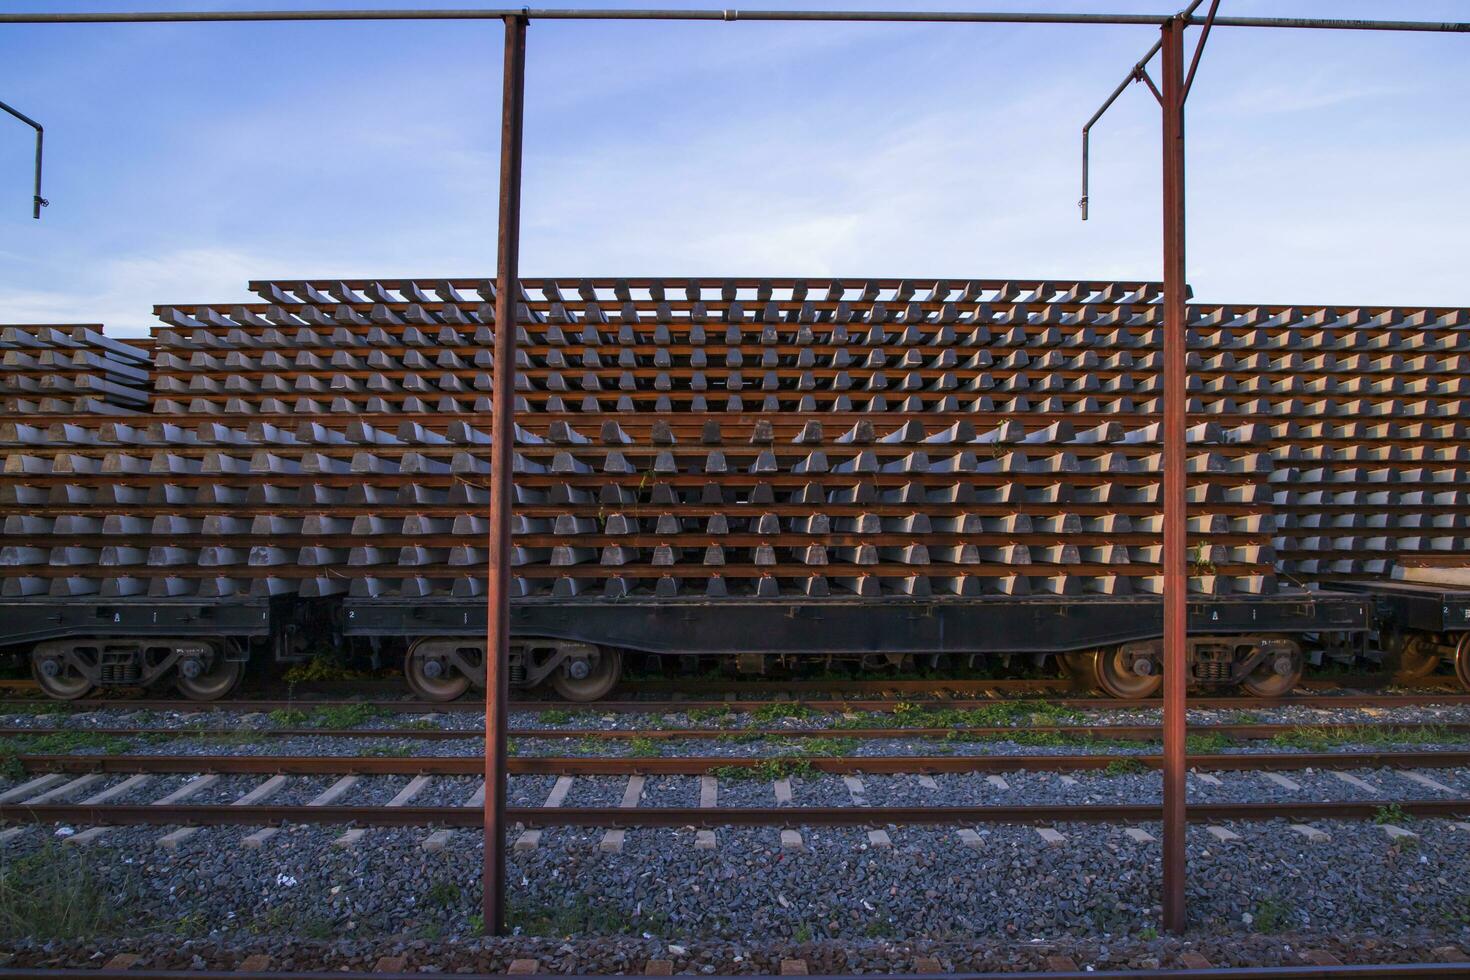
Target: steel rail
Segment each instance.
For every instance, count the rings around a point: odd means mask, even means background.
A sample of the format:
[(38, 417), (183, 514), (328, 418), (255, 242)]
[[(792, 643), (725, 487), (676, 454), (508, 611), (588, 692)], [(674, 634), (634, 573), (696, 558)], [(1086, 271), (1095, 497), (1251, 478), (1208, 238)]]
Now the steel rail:
[[(1003, 741), (1008, 736), (1057, 736), (1076, 739), (1139, 741), (1154, 741), (1161, 737), (1158, 725), (1029, 725), (1020, 726), (936, 726), (845, 728), (709, 728), (609, 729), (525, 728), (508, 730), (509, 738), (545, 740), (584, 739), (613, 742), (645, 739), (658, 741), (711, 740), (735, 736), (754, 739), (787, 739), (836, 738), (860, 740), (966, 738)], [(301, 737), (425, 741), (454, 741), (483, 738), (481, 729), (402, 729), (286, 727), (255, 729), (229, 728), (89, 727), (84, 729), (0, 727), (0, 738), (25, 738), (81, 732), (94, 736), (184, 739), (234, 739), (243, 736), (265, 739)], [(1192, 725), (1193, 734), (1244, 740), (1263, 740), (1305, 731), (1329, 731), (1334, 737), (1425, 732), (1470, 735), (1470, 723), (1407, 722), (1403, 723), (1354, 723), (1313, 724), (1249, 723)]]
[[(369, 705), (396, 713), (481, 713), (484, 707), (474, 699), (441, 702), (403, 699), (313, 699), (305, 697), (266, 699), (234, 699), (215, 703), (175, 699), (118, 697), (52, 701), (37, 698), (0, 700), (0, 713), (22, 711), (42, 705), (59, 712), (132, 709), (167, 710), (191, 713), (218, 711), (247, 712)], [(551, 699), (511, 701), (510, 710), (532, 712), (556, 709), (578, 712), (667, 714), (714, 708), (744, 713), (777, 704), (823, 712), (863, 711), (890, 712), (898, 702), (893, 699), (804, 698), (787, 700), (749, 699), (606, 700), (591, 702), (571, 702)], [(1470, 694), (1438, 691), (1413, 694), (1345, 694), (1261, 698), (1249, 696), (1190, 697), (1190, 707), (1203, 710), (1255, 709), (1279, 707), (1336, 708), (1382, 708), (1470, 704)], [(1046, 698), (1049, 706), (1094, 710), (1158, 709), (1162, 703), (1160, 698), (1126, 700), (1104, 697)], [(1013, 699), (1001, 698), (923, 699), (907, 703), (955, 709), (988, 707)]]
[[(850, 827), (992, 823), (1033, 824), (1119, 822), (1152, 823), (1160, 817), (1157, 803), (1125, 804), (868, 807), (747, 807), (725, 808), (669, 807), (579, 807), (573, 808), (505, 807), (505, 822), (526, 827), (644, 827), (691, 828), (797, 826)], [(81, 825), (146, 825), (259, 826), (275, 824), (357, 824), (363, 826), (390, 827), (438, 825), (459, 828), (482, 828), (483, 816), (480, 807), (450, 806), (302, 806), (213, 804), (173, 805), (0, 804), (0, 821)], [(1386, 801), (1346, 802), (1195, 803), (1189, 807), (1189, 822), (1337, 819), (1373, 819)], [(1470, 798), (1394, 800), (1403, 813), (1415, 817), (1447, 817), (1470, 813)]]
[[(1305, 980), (1370, 977), (1391, 980), (1427, 977), (1463, 977), (1470, 973), (1470, 961), (1437, 963), (1381, 963), (1322, 966), (1290, 966), (1175, 968), (1127, 970), (1074, 970), (1023, 972), (946, 973), (945, 980), (1015, 980), (1023, 976), (1029, 980), (1220, 980), (1276, 980), (1281, 977)], [(0, 967), (0, 980), (425, 980), (422, 972), (275, 971), (172, 970), (142, 966), (125, 969), (42, 967)], [(882, 972), (857, 975), (811, 975), (808, 980), (873, 980), (914, 975)], [(707, 980), (775, 980), (774, 975), (753, 974), (707, 975)], [(504, 974), (455, 972), (455, 980), (503, 980)], [(621, 980), (654, 980), (655, 975), (620, 974)], [(603, 975), (582, 977), (567, 975), (563, 980), (605, 980)]]
[[(726, 694), (823, 692), (832, 693), (877, 693), (939, 691), (958, 693), (1004, 692), (1013, 693), (1048, 693), (1073, 687), (1073, 682), (1066, 678), (885, 678), (866, 679), (833, 678), (829, 679), (735, 680), (699, 678), (661, 678), (631, 679), (618, 686), (622, 692), (650, 691), (670, 691)], [(1305, 678), (1298, 685), (1298, 689), (1328, 690), (1343, 689), (1344, 683), (1331, 679)], [(1454, 678), (1444, 677), (1444, 681), (1451, 684)]]
[[(1154, 769), (1163, 767), (1163, 756), (1156, 754), (1098, 754), (1076, 755), (876, 756), (835, 757), (796, 754), (752, 757), (518, 756), (506, 758), (506, 772), (518, 775), (711, 775), (723, 770), (758, 769), (774, 761), (794, 769), (834, 774), (991, 773), (1026, 771), (1062, 772), (1104, 770), (1119, 763)], [(172, 774), (409, 775), (461, 776), (484, 775), (483, 759), (478, 756), (247, 756), (71, 754), (21, 755), (13, 757), (25, 772), (42, 773)], [(1189, 754), (1186, 762), (1194, 768), (1218, 771), (1289, 771), (1313, 768), (1344, 769), (1392, 767), (1452, 768), (1470, 765), (1470, 750), (1348, 752)]]
[[(49, 24), (387, 21), (485, 21), (521, 18), (532, 20), (593, 21), (830, 22), (865, 23), (949, 23), (1120, 26), (1161, 26), (1178, 15), (1110, 13), (1064, 13), (969, 11), (703, 9), (581, 9), (520, 7), (491, 9), (390, 9), (82, 12), (25, 12), (0, 14), (0, 23)], [(1256, 17), (1216, 17), (1216, 27), (1451, 33), (1470, 33), (1470, 23), (1398, 20)], [(1185, 23), (1201, 20), (1190, 16)]]
[[(622, 695), (669, 692), (731, 695), (825, 693), (830, 695), (916, 693), (1041, 695), (1076, 689), (1069, 678), (923, 678), (734, 680), (701, 678), (658, 678), (625, 679), (615, 690)], [(343, 693), (371, 696), (382, 693), (390, 696), (398, 692), (399, 679), (308, 683), (295, 686), (298, 695), (329, 694), (332, 688), (340, 686)], [(1307, 678), (1298, 685), (1298, 690), (1342, 690), (1345, 686), (1336, 680)], [(37, 681), (27, 679), (0, 679), (0, 690), (40, 690)], [(1456, 687), (1454, 678), (1446, 676), (1420, 679), (1414, 683), (1430, 687)], [(1389, 683), (1388, 678), (1360, 678), (1359, 684)], [(237, 702), (225, 701), (218, 704), (226, 709)], [(69, 702), (53, 702), (62, 707)]]

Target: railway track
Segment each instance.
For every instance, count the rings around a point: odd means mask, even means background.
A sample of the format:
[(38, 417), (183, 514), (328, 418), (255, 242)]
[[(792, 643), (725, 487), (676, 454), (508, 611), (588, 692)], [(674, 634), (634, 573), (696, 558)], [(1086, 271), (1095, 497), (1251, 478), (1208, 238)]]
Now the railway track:
[[(717, 828), (722, 827), (810, 826), (818, 827), (939, 826), (992, 823), (1037, 824), (1076, 823), (1147, 823), (1159, 820), (1158, 804), (1079, 804), (1074, 806), (989, 804), (977, 806), (886, 807), (882, 806), (660, 807), (506, 807), (506, 821), (530, 828), (573, 827)], [(153, 805), (36, 804), (32, 805), (0, 805), (0, 820), (103, 826), (267, 826), (284, 823), (392, 827), (439, 826), (454, 828), (481, 828), (485, 822), (481, 808), (474, 806), (279, 806), (246, 804), (157, 806)], [(1215, 824), (1234, 821), (1373, 819), (1384, 809), (1384, 802), (1303, 802), (1219, 803), (1191, 804), (1188, 817), (1191, 822)], [(1393, 801), (1398, 810), (1409, 817), (1440, 818), (1470, 814), (1470, 798), (1412, 799)]]
[[(853, 678), (742, 680), (701, 677), (690, 678), (664, 677), (631, 679), (621, 682), (613, 692), (618, 700), (631, 700), (635, 696), (669, 694), (743, 699), (746, 695), (800, 696), (922, 695), (946, 697), (1072, 695), (1079, 693), (1077, 683), (1066, 677), (1032, 678)], [(404, 689), (398, 681), (357, 680), (340, 682), (310, 683), (286, 687), (290, 698), (330, 697), (343, 694), (386, 701), (402, 700)], [(1392, 676), (1365, 674), (1348, 683), (1339, 678), (1305, 678), (1295, 686), (1298, 692), (1375, 691), (1396, 684)], [(1428, 691), (1462, 689), (1454, 676), (1432, 675), (1412, 679), (1412, 687)], [(35, 692), (41, 689), (33, 679), (0, 679), (0, 692)], [(114, 698), (93, 698), (86, 701), (134, 700), (131, 690), (121, 689)], [(257, 701), (281, 685), (265, 685), (254, 695)]]
[[(141, 697), (137, 698), (92, 698), (63, 702), (34, 699), (0, 699), (0, 714), (30, 713), (40, 706), (57, 713), (122, 709), (170, 711), (192, 713), (217, 711), (252, 712), (298, 709), (315, 709), (363, 705), (394, 713), (484, 713), (484, 704), (477, 700), (431, 701), (407, 699), (311, 698), (232, 699), (226, 702), (204, 704), (186, 699)], [(899, 704), (933, 705), (959, 709), (980, 708), (1016, 698), (996, 697), (923, 699), (859, 698), (816, 698), (609, 700), (590, 703), (555, 700), (513, 700), (509, 705), (510, 711), (535, 712), (550, 710), (602, 714), (668, 714), (710, 709), (752, 711), (773, 704), (798, 705), (814, 711), (889, 711)], [(1303, 694), (1272, 698), (1241, 696), (1189, 697), (1190, 708), (1209, 710), (1248, 710), (1279, 707), (1331, 708), (1387, 708), (1426, 705), (1470, 705), (1470, 692), (1423, 690), (1410, 693), (1369, 693)], [(1051, 706), (1082, 710), (1161, 709), (1162, 701), (1156, 698), (1125, 701), (1104, 697), (1045, 698)]]
[[(890, 830), (924, 827), (954, 851), (988, 860), (995, 834), (1024, 834), (1036, 848), (1087, 848), (1095, 834), (1150, 849), (1160, 813), (1158, 802), (1085, 802), (1092, 792), (1087, 781), (1071, 791), (1079, 802), (1036, 802), (1030, 781), (1006, 787), (1000, 776), (987, 776), (976, 802), (956, 798), (946, 773), (1105, 766), (1108, 758), (1159, 761), (1150, 756), (908, 757), (830, 758), (782, 757), (801, 769), (799, 781), (760, 770), (769, 759), (542, 758), (513, 760), (512, 773), (557, 777), (543, 805), (533, 783), (519, 783), (505, 817), (518, 851), (579, 845), (621, 854), (625, 835), (653, 834), (658, 850), (716, 847), (716, 831), (727, 850), (753, 828), (791, 856), (859, 846), (899, 851), (908, 844)], [(324, 851), (343, 851), (375, 840), (364, 835), (396, 828), (425, 852), (469, 849), (483, 822), (483, 761), (469, 758), (24, 756), (16, 760), (30, 772), (32, 789), (0, 792), (0, 841), (39, 826), (43, 837), (82, 846), (107, 834), (133, 833), (115, 842), (121, 853), (182, 848), (187, 836), (234, 828), (237, 836), (200, 838), (194, 849), (262, 848), (290, 827), (328, 832), (328, 838), (293, 837), (279, 859), (287, 862), (303, 840), (321, 840)], [(1403, 767), (1399, 772), (1363, 773), (1380, 784), (1382, 799), (1319, 799), (1320, 783), (1300, 800), (1199, 801), (1190, 805), (1191, 835), (1213, 850), (1234, 840), (1244, 854), (1283, 834), (1311, 845), (1366, 830), (1389, 848), (1421, 836), (1426, 847), (1443, 847), (1469, 829), (1470, 795), (1459, 786), (1433, 791), (1409, 776), (1413, 769), (1470, 765), (1470, 751), (1363, 754), (1295, 753), (1269, 757), (1297, 769)], [(946, 795), (951, 806), (919, 803), (922, 797), (895, 798), (882, 773), (923, 773), (930, 764)], [(1198, 756), (1192, 760), (1201, 772), (1276, 769), (1255, 755)], [(372, 779), (395, 778), (377, 786), (398, 791), (394, 803), (362, 805)], [(1460, 975), (1434, 964), (1408, 964), (1406, 976)], [(1301, 976), (1396, 975), (1361, 971), (1337, 974), (1315, 961)], [(1276, 966), (1266, 973), (1203, 971), (1199, 976), (1293, 976)], [(644, 780), (651, 773), (700, 777), (695, 785)], [(584, 776), (604, 778), (578, 793), (570, 788)], [(188, 788), (201, 783), (213, 790), (190, 798)], [(834, 794), (851, 795), (851, 805), (832, 805)], [(1096, 969), (1055, 976), (1106, 976)], [(575, 835), (565, 839), (540, 835), (557, 829)], [(127, 977), (174, 975), (142, 970)], [(264, 980), (286, 980), (286, 975), (263, 973)], [(46, 974), (52, 980), (71, 980), (65, 973)], [(859, 773), (876, 774), (865, 787)], [(228, 975), (256, 980), (249, 972)]]
[[(484, 760), (474, 757), (239, 756), (77, 755), (25, 755), (15, 759), (31, 780), (0, 793), (0, 822), (108, 824), (266, 825), (280, 823), (356, 823), (366, 826), (479, 826), (483, 821), (478, 794), (459, 806), (411, 806), (406, 798), (386, 807), (337, 805), (359, 777), (411, 776), (420, 788), (434, 777), (475, 777), (483, 793)], [(859, 789), (853, 793), (854, 806), (714, 806), (717, 780), (788, 781), (791, 775), (924, 774), (1113, 771), (1126, 762), (1128, 773), (1163, 764), (1159, 755), (1091, 755), (823, 757), (801, 755), (733, 758), (519, 757), (508, 760), (511, 775), (554, 775), (570, 789), (572, 777), (623, 776), (639, 790), (620, 807), (563, 807), (560, 800), (545, 807), (511, 807), (507, 819), (530, 826), (757, 826), (807, 823), (824, 826), (960, 824), (974, 822), (1155, 821), (1159, 815), (1158, 803), (1010, 805), (998, 802), (975, 806), (868, 806)], [(1390, 787), (1391, 799), (1230, 803), (1191, 803), (1190, 818), (1205, 821), (1233, 820), (1373, 818), (1390, 802), (1408, 816), (1470, 816), (1470, 796), (1415, 770), (1453, 769), (1470, 765), (1470, 751), (1433, 750), (1412, 752), (1224, 754), (1193, 755), (1189, 761), (1200, 772), (1272, 772), (1310, 770), (1395, 769), (1400, 789), (1433, 790), (1438, 797), (1403, 798)], [(141, 806), (112, 803), (152, 777), (183, 774), (211, 783), (223, 776), (267, 776), (268, 780), (227, 805), (186, 804), (176, 795)], [(638, 807), (644, 776), (700, 776), (711, 787), (698, 808), (683, 806)], [(337, 777), (333, 790), (305, 805), (269, 806), (265, 799), (285, 789), (289, 777)], [(131, 776), (80, 803), (63, 802), (109, 776)], [(1361, 787), (1367, 784), (1353, 776), (1346, 781)], [(861, 782), (844, 778), (850, 789)]]
[[(751, 740), (837, 738), (854, 740), (917, 739), (1001, 740), (1020, 735), (1033, 740), (1080, 741), (1157, 741), (1162, 737), (1158, 725), (1031, 725), (1019, 726), (924, 726), (787, 728), (781, 727), (586, 729), (546, 728), (520, 728), (508, 730), (509, 738), (554, 740), (575, 738), (609, 742), (696, 740), (715, 740), (734, 736)], [(196, 738), (205, 740), (234, 739), (247, 735), (272, 740), (299, 737), (404, 740), (430, 742), (481, 739), (484, 731), (477, 729), (271, 727), (258, 729), (186, 727), (86, 727), (87, 733), (97, 736), (154, 740)], [(1409, 740), (1428, 735), (1470, 736), (1470, 723), (1340, 723), (1319, 729), (1340, 742), (1357, 735), (1372, 744), (1382, 744), (1397, 735)], [(1260, 741), (1314, 731), (1313, 727), (1296, 724), (1252, 722), (1190, 725), (1190, 734), (1204, 738)], [(75, 730), (63, 728), (0, 727), (0, 738), (25, 738)]]
[[(1027, 771), (1050, 772), (1159, 768), (1163, 757), (1152, 754), (1046, 754), (957, 756), (950, 755), (836, 756), (792, 754), (779, 755), (687, 757), (580, 756), (513, 756), (506, 761), (511, 775), (707, 775), (778, 767), (786, 771), (837, 773), (993, 773)], [(232, 774), (481, 776), (485, 770), (481, 756), (350, 756), (37, 754), (13, 757), (26, 773), (95, 773), (124, 774), (197, 773)], [(1470, 750), (1434, 750), (1426, 751), (1223, 753), (1190, 754), (1189, 765), (1204, 771), (1284, 771), (1314, 769), (1398, 768), (1454, 768), (1470, 765)]]

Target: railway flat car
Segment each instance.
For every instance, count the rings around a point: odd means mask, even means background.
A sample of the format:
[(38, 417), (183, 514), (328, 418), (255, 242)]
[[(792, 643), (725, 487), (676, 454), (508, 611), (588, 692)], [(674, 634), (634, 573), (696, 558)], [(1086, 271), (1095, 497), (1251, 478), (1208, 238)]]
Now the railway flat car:
[[(513, 677), (586, 700), (606, 694), (631, 656), (715, 658), (752, 672), (823, 659), (874, 667), (1058, 657), (1066, 670), (1117, 697), (1147, 696), (1159, 684), (1161, 289), (1153, 282), (589, 278), (523, 280), (517, 306)], [(407, 684), (422, 697), (455, 698), (483, 674), (484, 574), (495, 295), (487, 279), (255, 281), (256, 304), (168, 304), (147, 346), (122, 343), (95, 326), (3, 328), (0, 592), (5, 647), (27, 659), (46, 693), (65, 698), (110, 685), (174, 682), (192, 698), (224, 697), (252, 659), (288, 661), (330, 646), (401, 660)], [(1402, 625), (1410, 611), (1392, 602), (1406, 564), (1459, 565), (1467, 547), (1465, 372), (1470, 329), (1465, 310), (1198, 304), (1189, 306), (1189, 562), (1191, 679), (1268, 695), (1290, 690), (1310, 660), (1383, 656), (1404, 672), (1450, 657), (1463, 670), (1458, 630)]]

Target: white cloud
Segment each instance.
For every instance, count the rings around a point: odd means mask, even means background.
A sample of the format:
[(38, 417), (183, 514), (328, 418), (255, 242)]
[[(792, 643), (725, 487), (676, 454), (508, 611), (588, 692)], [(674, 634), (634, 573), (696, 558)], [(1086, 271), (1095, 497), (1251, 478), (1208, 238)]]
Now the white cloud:
[(110, 334), (121, 336), (143, 336), (156, 321), (151, 312), (153, 304), (173, 302), (245, 302), (255, 298), (246, 291), (246, 280), (257, 277), (277, 263), (245, 252), (216, 248), (189, 248), (153, 255), (128, 255), (106, 260), (81, 275), (75, 288), (47, 290), (0, 286), (0, 305), (5, 323), (102, 323)]
[[(740, 24), (668, 28), (542, 24), (532, 33), (522, 266), (526, 275), (736, 275), (1156, 278), (1160, 268), (1158, 110), (1141, 88), (1130, 91), (1094, 134), (1093, 221), (1078, 221), (1078, 126), (1147, 42), (1136, 30), (1089, 33), (858, 26), (831, 31)], [(367, 29), (325, 44), (248, 34), (243, 56), (274, 59), (271, 73), (231, 91), (227, 82), (182, 73), (158, 88), (179, 102), (145, 117), (148, 135), (128, 144), (103, 127), (84, 158), (58, 134), (56, 189), (47, 237), (8, 235), (0, 268), (0, 321), (102, 322), (123, 335), (146, 331), (156, 302), (247, 302), (249, 278), (489, 275), (494, 267), (498, 72), (494, 33), (443, 30), (427, 41), (386, 42)], [(1453, 110), (1470, 92), (1454, 62), (1405, 64), (1407, 40), (1388, 58), (1364, 58), (1341, 34), (1221, 32), (1213, 36), (1190, 112), (1190, 276), (1202, 298), (1231, 301), (1468, 302), (1457, 237), (1470, 218), (1470, 201), (1454, 193), (1469, 150)], [(43, 73), (64, 106), (89, 105), (64, 74)], [(79, 108), (63, 135), (100, 110)], [(123, 86), (129, 94), (150, 91), (140, 79)], [(381, 66), (365, 76), (355, 58)]]

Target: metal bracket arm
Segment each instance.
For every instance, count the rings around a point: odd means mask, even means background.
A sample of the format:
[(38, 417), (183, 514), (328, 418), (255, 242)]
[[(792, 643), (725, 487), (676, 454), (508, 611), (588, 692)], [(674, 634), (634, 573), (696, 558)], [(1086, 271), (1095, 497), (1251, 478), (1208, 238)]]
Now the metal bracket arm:
[(44, 130), (41, 124), (5, 103), (0, 101), (0, 109), (33, 128), (36, 134), (33, 201), (33, 219), (40, 219), (41, 208), (48, 206), (49, 202), (42, 196), (42, 171)]
[[(1090, 130), (1116, 101), (1129, 84), (1144, 81), (1161, 105), (1163, 101), (1162, 93), (1147, 73), (1147, 65), (1161, 49), (1163, 41), (1157, 41), (1134, 66), (1082, 128), (1082, 194), (1078, 203), (1081, 211), (1081, 220), (1088, 221), (1089, 191), (1089, 156)], [(1214, 0), (1205, 27), (1205, 32), (1195, 53), (1196, 65), (1210, 26), (1214, 20), (1219, 0)], [(1185, 23), (1205, 0), (1194, 0), (1178, 17)], [(1189, 75), (1193, 78), (1193, 66)]]

